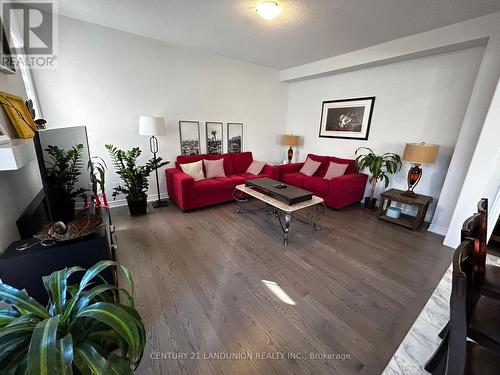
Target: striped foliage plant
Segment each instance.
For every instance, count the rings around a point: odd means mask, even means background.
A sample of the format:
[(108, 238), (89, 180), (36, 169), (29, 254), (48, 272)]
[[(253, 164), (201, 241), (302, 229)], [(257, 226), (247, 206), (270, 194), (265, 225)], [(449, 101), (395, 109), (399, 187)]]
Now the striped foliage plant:
[[(88, 270), (78, 267), (65, 268), (42, 278), (49, 297), (49, 304), (45, 307), (22, 291), (5, 284), (0, 284), (0, 300), (6, 303), (8, 307), (0, 309), (0, 373), (5, 374), (35, 374), (39, 375), (68, 374), (131, 374), (141, 361), (145, 344), (145, 329), (140, 316), (134, 307), (132, 275), (127, 268), (113, 261), (100, 261)], [(122, 270), (131, 287), (129, 291), (107, 283), (100, 273), (105, 269), (114, 266)], [(68, 284), (68, 277), (77, 272), (85, 272), (78, 284)], [(118, 295), (123, 303), (116, 303)]]

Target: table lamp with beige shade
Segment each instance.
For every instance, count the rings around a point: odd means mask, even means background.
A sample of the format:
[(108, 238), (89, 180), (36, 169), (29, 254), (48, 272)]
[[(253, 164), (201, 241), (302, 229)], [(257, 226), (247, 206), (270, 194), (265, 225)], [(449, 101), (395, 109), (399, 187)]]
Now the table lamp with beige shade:
[(414, 189), (422, 177), (422, 169), (419, 167), (423, 164), (431, 164), (435, 162), (439, 149), (439, 145), (420, 142), (422, 143), (408, 143), (406, 144), (402, 159), (413, 164), (408, 173), (407, 181), (408, 185), (408, 190), (400, 194), (409, 197), (416, 197), (417, 195), (414, 191)]
[(291, 163), (293, 156), (293, 147), (298, 145), (299, 143), (299, 136), (290, 134), (291, 135), (285, 134), (282, 138), (282, 145), (289, 146), (288, 152), (287, 157), (288, 155), (288, 163)]

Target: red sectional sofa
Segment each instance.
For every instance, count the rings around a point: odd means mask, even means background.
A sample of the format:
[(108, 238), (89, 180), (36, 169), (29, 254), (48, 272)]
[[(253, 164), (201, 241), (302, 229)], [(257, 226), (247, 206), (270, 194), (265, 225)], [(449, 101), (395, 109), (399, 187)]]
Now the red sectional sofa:
[[(175, 168), (165, 169), (168, 195), (183, 211), (216, 204), (233, 200), (233, 191), (236, 185), (244, 183), (245, 180), (264, 177), (269, 177), (277, 180), (279, 176), (278, 168), (270, 165), (266, 164), (259, 175), (253, 175), (245, 172), (254, 159), (251, 152), (236, 153), (219, 155), (210, 155), (206, 154), (198, 155), (181, 155), (176, 158)], [(180, 164), (190, 163), (205, 159), (211, 160), (215, 160), (224, 158), (224, 168), (226, 177), (221, 177), (196, 181), (190, 176), (182, 171)]]
[[(304, 163), (295, 163), (279, 165), (279, 178), (282, 182), (299, 187), (312, 192), (316, 195), (324, 199), (326, 205), (336, 209), (361, 201), (363, 198), (368, 176), (363, 173), (356, 173), (355, 160), (309, 154), (308, 157), (315, 161), (321, 162), (321, 165), (313, 176), (308, 176), (299, 172)], [(328, 168), (330, 162), (341, 164), (349, 164), (344, 175), (327, 180), (323, 178)]]

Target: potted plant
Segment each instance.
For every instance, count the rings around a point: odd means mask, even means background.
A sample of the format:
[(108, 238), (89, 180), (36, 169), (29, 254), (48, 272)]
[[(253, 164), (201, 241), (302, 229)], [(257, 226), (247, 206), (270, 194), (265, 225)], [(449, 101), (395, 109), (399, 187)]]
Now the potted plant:
[(83, 193), (83, 188), (75, 189), (75, 185), (78, 181), (78, 178), (81, 173), (82, 166), (82, 160), (83, 144), (77, 144), (67, 151), (56, 146), (49, 144), (45, 150), (50, 157), (47, 162), (46, 170), (46, 174), (51, 211), (54, 220), (58, 221), (62, 221), (66, 223), (74, 219), (75, 206), (75, 202), (74, 198)]
[(377, 200), (374, 196), (378, 181), (384, 181), (385, 187), (389, 186), (389, 178), (388, 174), (393, 174), (400, 170), (402, 165), (400, 156), (393, 153), (386, 153), (382, 155), (376, 155), (370, 148), (360, 147), (355, 152), (356, 156), (362, 150), (366, 150), (367, 152), (356, 157), (356, 167), (358, 171), (364, 170), (367, 167), (372, 175), (369, 180), (371, 184), (370, 196), (365, 198), (364, 204), (365, 208), (371, 209), (375, 209)]
[(114, 199), (120, 193), (126, 194), (126, 197), (129, 209), (131, 215), (138, 215), (146, 213), (147, 209), (147, 191), (149, 186), (148, 177), (152, 171), (168, 164), (168, 162), (163, 162), (161, 157), (150, 158), (145, 165), (138, 165), (138, 159), (141, 154), (141, 150), (136, 146), (130, 150), (124, 151), (117, 148), (108, 143), (106, 146), (112, 160), (117, 173), (125, 186), (120, 185), (114, 188), (113, 195)]
[[(105, 190), (105, 177), (107, 166), (105, 162), (101, 157), (95, 156), (90, 159), (87, 166), (89, 171), (92, 189), (92, 198), (97, 208), (105, 208), (109, 207)], [(99, 197), (99, 189), (102, 196), (102, 203)]]
[[(86, 271), (78, 284), (68, 285), (68, 278), (76, 272), (85, 271), (82, 267), (73, 267), (54, 272), (42, 279), (50, 299), (46, 308), (24, 292), (5, 284), (0, 284), (0, 300), (11, 306), (0, 310), (0, 367), (2, 373), (20, 374), (131, 374), (141, 361), (145, 344), (145, 330), (141, 318), (134, 307), (134, 299), (128, 291), (106, 283), (96, 283), (97, 279), (104, 280), (100, 273), (107, 267), (118, 266), (122, 269), (133, 290), (132, 276), (126, 267), (120, 265), (113, 261), (100, 261)], [(124, 304), (115, 303), (119, 293), (123, 294)]]

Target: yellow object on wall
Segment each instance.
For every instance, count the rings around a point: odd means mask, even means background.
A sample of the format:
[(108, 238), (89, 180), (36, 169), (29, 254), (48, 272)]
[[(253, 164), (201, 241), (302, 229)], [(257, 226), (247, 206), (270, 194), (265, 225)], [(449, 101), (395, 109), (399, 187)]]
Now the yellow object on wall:
[(0, 101), (4, 109), (11, 121), (19, 137), (25, 139), (31, 138), (35, 135), (36, 126), (25, 104), (24, 99), (15, 95), (3, 92), (0, 92)]

